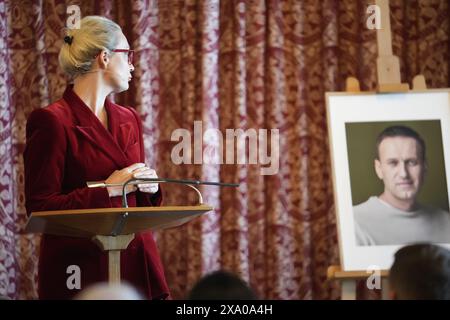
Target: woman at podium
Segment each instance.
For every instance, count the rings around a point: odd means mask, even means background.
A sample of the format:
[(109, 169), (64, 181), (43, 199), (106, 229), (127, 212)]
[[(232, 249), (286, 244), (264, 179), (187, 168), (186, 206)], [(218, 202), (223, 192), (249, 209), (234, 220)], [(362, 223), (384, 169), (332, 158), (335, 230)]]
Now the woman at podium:
[[(155, 171), (146, 166), (140, 118), (134, 109), (117, 105), (106, 98), (110, 94), (128, 90), (133, 70), (133, 51), (119, 26), (111, 20), (97, 16), (87, 16), (81, 20), (80, 29), (68, 29), (59, 56), (60, 67), (74, 82), (65, 91), (62, 98), (46, 107), (34, 110), (28, 118), (26, 129), (27, 142), (24, 153), (26, 206), (28, 214), (37, 211), (121, 207), (122, 187), (87, 188), (86, 181), (105, 181), (109, 183), (122, 183), (133, 177), (157, 178)], [(41, 241), (38, 271), (38, 289), (40, 299), (69, 299), (93, 282), (108, 281), (108, 255), (89, 239), (49, 235), (44, 235)], [(121, 251), (121, 263), (122, 279), (133, 285), (149, 299), (165, 299), (170, 296), (156, 244), (150, 232), (138, 233), (126, 250)], [(158, 206), (161, 201), (161, 191), (157, 183), (129, 187), (126, 191), (129, 206)], [(73, 265), (78, 266), (81, 273), (81, 289), (67, 288), (68, 268)]]

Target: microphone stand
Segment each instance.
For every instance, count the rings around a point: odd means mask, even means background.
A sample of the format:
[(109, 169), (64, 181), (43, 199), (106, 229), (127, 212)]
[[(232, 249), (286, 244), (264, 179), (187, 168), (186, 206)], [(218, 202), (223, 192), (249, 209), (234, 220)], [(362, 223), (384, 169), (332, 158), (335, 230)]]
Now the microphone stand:
[(209, 185), (227, 187), (239, 187), (239, 184), (233, 183), (212, 182), (208, 181), (192, 180), (181, 179), (159, 178), (132, 178), (123, 183), (112, 183), (108, 184), (102, 181), (87, 182), (87, 186), (91, 188), (98, 187), (105, 187), (122, 186), (122, 204), (123, 208), (128, 208), (128, 205), (125, 190), (128, 185), (134, 185), (146, 183), (150, 182), (153, 183), (174, 183), (186, 185), (192, 188), (196, 191), (199, 196), (199, 200), (200, 204), (203, 204), (203, 200), (202, 196), (200, 192), (194, 185)]
[[(203, 204), (203, 200), (200, 191), (193, 185), (209, 185), (231, 187), (238, 187), (240, 184), (230, 183), (213, 182), (194, 180), (175, 179), (161, 178), (132, 178), (123, 183), (106, 183), (103, 181), (90, 181), (86, 183), (89, 188), (102, 187), (122, 186), (122, 208), (128, 208), (127, 198), (125, 191), (127, 185), (134, 185), (148, 183), (148, 182), (155, 183), (176, 183), (186, 185), (192, 188), (196, 191), (199, 196), (199, 201), (201, 206)], [(112, 235), (115, 236), (119, 234), (123, 228), (126, 220), (128, 216), (128, 212), (124, 212), (121, 216), (115, 223), (113, 227)]]

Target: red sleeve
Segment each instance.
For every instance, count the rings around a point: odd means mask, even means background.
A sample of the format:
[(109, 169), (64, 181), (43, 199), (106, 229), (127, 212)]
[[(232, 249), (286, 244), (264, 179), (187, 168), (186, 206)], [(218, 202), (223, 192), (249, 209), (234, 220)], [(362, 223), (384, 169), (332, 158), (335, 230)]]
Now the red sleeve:
[(26, 207), (28, 215), (35, 211), (58, 210), (85, 208), (111, 207), (110, 199), (106, 188), (78, 188), (66, 194), (61, 193), (65, 164), (65, 157), (67, 145), (66, 134), (65, 130), (60, 120), (53, 114), (49, 111), (44, 109), (38, 109), (33, 111), (28, 119), (26, 127), (26, 145), (24, 153), (25, 185)]
[[(162, 201), (162, 195), (161, 184), (159, 184), (159, 190), (154, 194), (145, 193), (138, 191), (136, 192), (137, 206), (160, 206)], [(138, 137), (140, 145), (140, 162), (145, 163), (145, 154), (143, 140), (143, 130), (141, 120), (139, 116), (134, 108), (128, 107), (130, 109), (134, 116), (138, 125), (139, 132), (138, 133)]]

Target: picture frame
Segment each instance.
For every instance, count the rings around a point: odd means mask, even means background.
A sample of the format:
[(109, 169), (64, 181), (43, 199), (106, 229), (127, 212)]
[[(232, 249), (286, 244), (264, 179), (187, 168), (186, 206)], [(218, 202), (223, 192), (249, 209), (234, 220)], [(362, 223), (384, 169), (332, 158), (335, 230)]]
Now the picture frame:
[[(355, 93), (339, 92), (326, 92), (327, 120), (336, 216), (341, 266), (343, 271), (384, 270), (389, 269), (394, 260), (394, 253), (404, 245), (420, 242), (430, 242), (450, 248), (450, 216), (449, 212), (450, 150), (450, 89), (437, 89), (422, 91), (411, 91), (404, 93), (391, 93), (359, 92)], [(376, 172), (378, 152), (381, 144), (377, 146), (377, 140), (382, 132), (389, 132), (400, 127), (411, 128), (423, 138), (426, 154), (426, 160), (418, 172), (423, 172), (423, 180), (417, 189), (417, 196), (412, 196), (409, 190), (406, 194), (417, 203), (411, 210), (425, 218), (424, 222), (415, 222), (414, 227), (402, 228), (401, 220), (409, 215), (396, 217), (398, 208), (384, 198), (389, 194), (388, 178), (386, 174), (383, 180), (378, 176), (382, 167), (378, 161), (378, 173)], [(446, 223), (437, 223), (440, 229), (429, 239), (430, 228), (428, 220), (437, 217)], [(401, 188), (413, 188), (414, 177), (407, 177)], [(392, 138), (383, 144), (389, 146), (392, 141), (412, 141)], [(377, 216), (370, 214), (371, 207), (376, 212)], [(421, 206), (424, 201), (427, 206)], [(381, 217), (386, 217), (386, 223)], [(367, 237), (370, 241), (365, 243)]]

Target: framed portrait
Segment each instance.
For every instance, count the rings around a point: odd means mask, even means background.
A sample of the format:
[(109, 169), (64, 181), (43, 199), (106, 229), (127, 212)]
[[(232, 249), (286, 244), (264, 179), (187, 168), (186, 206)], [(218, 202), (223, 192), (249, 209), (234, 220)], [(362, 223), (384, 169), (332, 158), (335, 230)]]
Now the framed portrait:
[(408, 244), (428, 242), (450, 247), (449, 181), (450, 165), (450, 90), (439, 90), (415, 91), (405, 93), (336, 93), (330, 92), (326, 94), (328, 128), (341, 264), (343, 270), (350, 271), (379, 268), (383, 270), (389, 269), (394, 259), (395, 251)]

